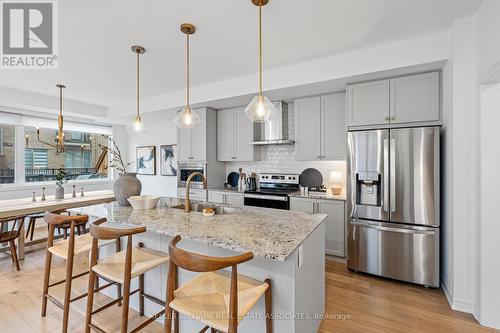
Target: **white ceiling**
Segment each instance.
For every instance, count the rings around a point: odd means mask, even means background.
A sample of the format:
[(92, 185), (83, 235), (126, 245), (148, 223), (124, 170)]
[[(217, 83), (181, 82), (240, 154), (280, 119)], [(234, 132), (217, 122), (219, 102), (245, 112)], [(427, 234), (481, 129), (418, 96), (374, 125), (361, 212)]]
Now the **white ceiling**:
[[(12, 70), (0, 71), (0, 85), (50, 95), (57, 95), (56, 82), (67, 83), (66, 98), (106, 106), (134, 98), (135, 57), (130, 50), (132, 44), (141, 44), (148, 50), (142, 58), (142, 96), (147, 97), (179, 90), (185, 86), (184, 73), (185, 40), (179, 29), (180, 23), (191, 22), (197, 26), (197, 34), (192, 37), (192, 85), (199, 85), (252, 73), (257, 70), (257, 10), (249, 0), (187, 0), (177, 1), (155, 0), (142, 1), (124, 0), (59, 0), (59, 70)], [(265, 68), (272, 68), (306, 60), (323, 57), (345, 51), (445, 30), (458, 18), (472, 15), (483, 0), (272, 0), (264, 9), (264, 36)]]

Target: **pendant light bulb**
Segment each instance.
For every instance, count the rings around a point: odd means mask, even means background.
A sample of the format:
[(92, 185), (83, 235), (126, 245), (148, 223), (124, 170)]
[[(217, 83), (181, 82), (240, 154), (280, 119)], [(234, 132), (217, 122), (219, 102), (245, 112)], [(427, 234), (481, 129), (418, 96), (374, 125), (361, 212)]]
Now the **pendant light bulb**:
[(262, 62), (263, 64), (262, 47), (262, 7), (268, 3), (268, 0), (252, 0), (252, 3), (259, 7), (259, 94), (253, 98), (245, 109), (245, 113), (251, 122), (258, 123), (262, 123), (270, 120), (276, 113), (276, 108), (267, 97), (263, 95), (263, 69)]
[(177, 115), (174, 121), (179, 128), (193, 128), (197, 126), (201, 121), (199, 116), (190, 106), (190, 55), (189, 36), (195, 33), (196, 29), (194, 25), (187, 23), (183, 23), (180, 28), (181, 32), (186, 35), (186, 105)]
[(134, 130), (138, 132), (142, 131), (143, 129), (143, 124), (140, 116), (138, 116), (135, 118), (134, 125)]

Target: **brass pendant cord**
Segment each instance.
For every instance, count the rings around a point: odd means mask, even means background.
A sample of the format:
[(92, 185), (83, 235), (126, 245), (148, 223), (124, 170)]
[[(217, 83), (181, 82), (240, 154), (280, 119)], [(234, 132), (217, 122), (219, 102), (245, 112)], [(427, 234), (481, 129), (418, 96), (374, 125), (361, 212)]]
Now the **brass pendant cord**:
[(262, 4), (263, 3), (259, 2), (259, 95), (262, 96), (263, 92), (263, 74), (262, 55), (262, 8)]
[(190, 113), (191, 112), (190, 103), (190, 90), (189, 92), (190, 86), (190, 51), (189, 38), (189, 34), (186, 34), (186, 84), (186, 106)]
[(60, 92), (59, 95), (59, 109), (58, 128), (58, 132), (59, 130), (58, 137), (58, 141), (57, 150), (62, 152), (63, 150), (64, 152), (64, 144), (63, 123), (63, 117), (62, 113), (63, 109), (63, 88), (64, 88), (61, 84), (59, 87)]
[(137, 56), (136, 75), (136, 88), (137, 86), (136, 93), (136, 104), (137, 114), (137, 118), (140, 118), (140, 50), (137, 50)]

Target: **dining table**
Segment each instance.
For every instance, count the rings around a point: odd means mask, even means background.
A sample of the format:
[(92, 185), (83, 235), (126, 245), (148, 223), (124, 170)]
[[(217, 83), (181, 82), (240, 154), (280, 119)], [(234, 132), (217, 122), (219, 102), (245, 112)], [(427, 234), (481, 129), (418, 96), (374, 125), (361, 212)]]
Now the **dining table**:
[[(34, 197), (4, 200), (0, 200), (0, 218), (6, 218), (20, 216), (24, 216), (62, 209), (68, 209), (82, 207), (99, 204), (107, 203), (115, 201), (115, 197), (113, 191), (109, 190), (101, 190), (97, 191), (89, 191), (82, 194), (78, 193), (74, 197), (72, 193), (65, 195), (64, 199), (57, 199), (52, 195), (46, 196), (44, 201), (40, 196), (35, 198), (36, 201), (32, 201)], [(31, 245), (36, 242), (25, 243), (25, 228), (24, 222), (19, 231), (20, 235), (17, 240), (18, 259), (24, 259), (25, 247)]]

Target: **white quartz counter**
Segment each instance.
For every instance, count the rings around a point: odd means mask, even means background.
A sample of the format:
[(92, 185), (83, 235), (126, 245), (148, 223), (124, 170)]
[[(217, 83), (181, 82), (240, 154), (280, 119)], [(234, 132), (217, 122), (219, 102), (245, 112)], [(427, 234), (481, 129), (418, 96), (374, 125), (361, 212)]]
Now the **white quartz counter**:
[(116, 202), (86, 207), (78, 210), (83, 213), (99, 217), (106, 217), (112, 223), (138, 225), (144, 226), (149, 231), (172, 237), (179, 234), (183, 239), (195, 240), (211, 246), (238, 252), (252, 252), (255, 256), (283, 262), (290, 256), (325, 219), (327, 215), (321, 214), (313, 215), (301, 212), (283, 211), (261, 208), (236, 208), (233, 213), (206, 217), (197, 212), (185, 213), (182, 209), (170, 208), (180, 203), (176, 198), (162, 198), (156, 209), (148, 210), (134, 210), (130, 207), (119, 206)]

